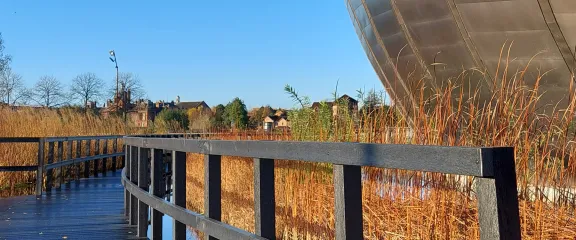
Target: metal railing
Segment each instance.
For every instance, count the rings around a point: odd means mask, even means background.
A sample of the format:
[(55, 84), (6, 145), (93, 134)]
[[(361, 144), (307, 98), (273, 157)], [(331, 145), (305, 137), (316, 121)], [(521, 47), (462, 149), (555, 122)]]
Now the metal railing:
[[(124, 137), (127, 164), (122, 172), (122, 183), (125, 188), (125, 206), (130, 224), (137, 225), (138, 236), (145, 237), (148, 229), (148, 211), (151, 210), (151, 239), (162, 239), (162, 218), (164, 214), (173, 218), (173, 239), (185, 239), (186, 225), (203, 232), (209, 239), (275, 239), (276, 227), (275, 220), (274, 159), (329, 163), (333, 164), (335, 198), (335, 239), (363, 239), (362, 198), (362, 166), (423, 171), (472, 176), (477, 177), (476, 187), (481, 239), (520, 239), (520, 225), (513, 148), (485, 148), (408, 145), (390, 145), (359, 143), (346, 143), (208, 140), (169, 138), (149, 136), (145, 137)], [(243, 230), (221, 222), (221, 155), (254, 158), (254, 183), (255, 235)], [(203, 215), (186, 209), (186, 153), (204, 154), (205, 184), (204, 197), (205, 211)], [(172, 187), (162, 181), (168, 174), (163, 159), (169, 151), (171, 171), (169, 175)], [(166, 190), (171, 188), (172, 202), (166, 201)]]
[[(0, 144), (5, 143), (37, 143), (38, 148), (37, 153), (37, 164), (26, 166), (0, 166), (0, 172), (36, 171), (35, 195), (39, 196), (43, 193), (43, 184), (46, 191), (50, 191), (54, 185), (54, 178), (56, 178), (56, 187), (60, 187), (66, 180), (66, 177), (70, 177), (73, 175), (76, 180), (82, 177), (87, 178), (90, 176), (91, 162), (93, 176), (98, 176), (99, 171), (106, 176), (107, 168), (107, 159), (111, 159), (111, 170), (116, 171), (119, 163), (124, 167), (124, 163), (118, 162), (117, 159), (124, 156), (124, 152), (118, 152), (118, 140), (124, 137), (120, 135), (108, 135), (106, 136), (89, 136), (32, 138), (28, 137), (4, 137), (0, 138)], [(112, 143), (112, 150), (110, 154), (108, 150), (109, 142)], [(66, 144), (66, 156), (64, 156), (64, 144)], [(83, 174), (80, 172), (81, 168), (81, 163), (83, 163)], [(92, 152), (92, 142), (94, 147)]]

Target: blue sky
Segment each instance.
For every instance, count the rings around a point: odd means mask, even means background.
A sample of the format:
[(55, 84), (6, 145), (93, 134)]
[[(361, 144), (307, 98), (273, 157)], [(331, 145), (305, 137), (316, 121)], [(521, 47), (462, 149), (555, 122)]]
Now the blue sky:
[(90, 1), (50, 1), (2, 0), (0, 7), (0, 30), (5, 41), (5, 52), (13, 56), (12, 68), (24, 78), (29, 87), (42, 75), (52, 75), (67, 85), (75, 75), (85, 72), (94, 72), (108, 84), (113, 82), (115, 75), (114, 65), (108, 58), (108, 50), (116, 50), (120, 72), (131, 72), (139, 76), (151, 100), (173, 100), (178, 94), (182, 101), (204, 100), (211, 106), (221, 103), (225, 104), (234, 97), (241, 97), (249, 108), (269, 104), (274, 107), (293, 107), (293, 102), (283, 91), (284, 84), (289, 84), (314, 101), (330, 98), (339, 78), (339, 92), (355, 96), (358, 88), (384, 90), (362, 48), (347, 12), (344, 0), (240, 1), (114, 1), (110, 0)]

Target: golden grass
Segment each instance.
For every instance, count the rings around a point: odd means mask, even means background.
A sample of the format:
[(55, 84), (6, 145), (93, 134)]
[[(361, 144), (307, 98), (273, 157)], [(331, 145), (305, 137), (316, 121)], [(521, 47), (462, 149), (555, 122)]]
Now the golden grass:
[[(380, 143), (443, 145), (448, 146), (515, 146), (522, 235), (523, 239), (574, 239), (576, 235), (576, 185), (576, 151), (574, 147), (575, 136), (572, 124), (576, 104), (571, 87), (567, 108), (547, 115), (539, 115), (537, 107), (541, 105), (538, 83), (534, 88), (527, 88), (523, 83), (524, 70), (510, 75), (505, 71), (496, 74), (499, 85), (495, 87), (492, 99), (482, 108), (478, 108), (478, 92), (469, 92), (450, 82), (429, 99), (419, 98), (420, 105), (410, 110), (413, 114), (410, 119), (395, 118), (394, 112), (399, 110), (395, 105), (388, 111), (376, 111), (369, 117), (355, 116), (338, 118), (327, 129), (318, 113), (311, 112), (301, 132), (293, 129), (294, 135), (267, 136), (262, 134), (233, 133), (216, 137), (227, 139), (261, 139), (331, 141), (352, 141)], [(363, 181), (364, 236), (368, 239), (479, 239), (477, 201), (474, 191), (474, 178), (470, 177), (387, 169), (362, 168), (366, 177)], [(276, 160), (276, 194), (277, 236), (284, 239), (330, 239), (334, 237), (334, 199), (331, 170), (329, 165)], [(252, 160), (235, 157), (223, 157), (222, 170), (223, 221), (248, 231), (254, 231), (253, 206)], [(199, 212), (203, 211), (203, 172), (201, 155), (188, 154), (188, 208)], [(466, 80), (467, 73), (463, 73), (454, 83)], [(424, 102), (436, 102), (434, 106), (426, 106)], [(549, 193), (549, 189), (557, 189), (555, 196)], [(407, 134), (406, 128), (412, 129), (412, 134)], [(354, 124), (359, 118), (363, 124)], [(431, 91), (421, 88), (420, 93)], [(390, 135), (391, 129), (399, 131)]]
[[(13, 109), (8, 107), (0, 108), (0, 137), (41, 137), (64, 136), (82, 136), (97, 135), (126, 134), (134, 131), (132, 128), (126, 127), (120, 118), (113, 117), (105, 119), (92, 114), (87, 114), (71, 109), (62, 109), (58, 110), (38, 108), (23, 108)], [(38, 145), (33, 143), (0, 143), (0, 166), (17, 166), (36, 165)], [(2, 172), (0, 175), (0, 197), (27, 194), (31, 194), (33, 190), (35, 180), (35, 172), (13, 172), (15, 173)], [(112, 152), (112, 144), (110, 141), (108, 151)], [(67, 151), (67, 144), (64, 144), (64, 155)], [(100, 152), (103, 152), (103, 141), (100, 147)], [(93, 153), (95, 149), (93, 145), (90, 150)], [(83, 146), (81, 154), (86, 154)], [(74, 151), (77, 146), (73, 145)]]
[[(469, 92), (450, 82), (441, 89), (434, 89), (435, 95), (430, 99), (419, 98), (420, 105), (408, 110), (414, 113), (410, 118), (395, 118), (396, 105), (386, 111), (376, 111), (368, 117), (357, 116), (337, 118), (329, 127), (317, 113), (310, 113), (305, 130), (305, 138), (291, 134), (268, 135), (252, 132), (238, 132), (216, 136), (223, 139), (341, 141), (458, 146), (514, 146), (516, 151), (516, 166), (518, 181), (522, 237), (526, 239), (572, 239), (576, 236), (575, 199), (576, 159), (575, 136), (572, 124), (576, 102), (571, 88), (568, 108), (545, 116), (537, 114), (539, 100), (538, 85), (528, 89), (523, 83), (524, 70), (511, 75), (506, 70), (497, 72), (495, 82), (501, 83), (494, 89), (492, 100), (483, 108), (477, 108), (477, 92)], [(477, 204), (473, 185), (474, 179), (470, 177), (387, 169), (362, 168), (366, 177), (363, 181), (364, 236), (368, 239), (479, 239)], [(283, 239), (330, 239), (334, 237), (334, 198), (331, 168), (329, 164), (315, 164), (292, 161), (275, 160), (277, 236)], [(72, 112), (57, 113), (50, 110), (25, 110), (14, 112), (2, 108), (0, 118), (0, 136), (48, 136), (110, 134), (129, 132), (118, 119), (105, 120)], [(253, 206), (253, 167), (251, 159), (224, 156), (222, 162), (223, 221), (249, 231), (254, 231)], [(203, 213), (203, 155), (188, 154), (187, 175), (187, 208)], [(35, 147), (3, 147), (0, 151), (4, 157), (2, 164), (35, 164)], [(464, 82), (468, 75), (465, 71), (455, 82)], [(549, 189), (556, 189), (560, 192), (554, 196), (545, 193)], [(29, 175), (20, 180), (30, 181), (33, 176)], [(407, 128), (413, 129), (412, 136), (406, 132)], [(425, 106), (429, 100), (437, 104)], [(0, 183), (8, 181), (5, 174)], [(422, 93), (431, 89), (420, 89)]]

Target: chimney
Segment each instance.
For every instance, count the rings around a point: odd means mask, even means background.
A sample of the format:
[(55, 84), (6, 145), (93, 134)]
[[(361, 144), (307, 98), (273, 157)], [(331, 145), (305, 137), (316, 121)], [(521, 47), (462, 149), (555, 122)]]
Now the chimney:
[(178, 96), (176, 96), (176, 100), (175, 103), (178, 104), (180, 103), (180, 97)]

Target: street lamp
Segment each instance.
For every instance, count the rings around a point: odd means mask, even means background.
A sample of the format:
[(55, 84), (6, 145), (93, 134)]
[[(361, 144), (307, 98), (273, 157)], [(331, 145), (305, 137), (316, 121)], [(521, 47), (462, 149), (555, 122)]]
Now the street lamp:
[[(114, 50), (110, 50), (109, 52), (110, 56), (110, 60), (115, 63), (116, 73), (116, 94), (115, 98), (121, 97), (119, 95), (119, 72), (116, 55)], [(126, 109), (127, 101), (129, 101), (125, 98), (125, 94), (122, 94), (122, 112), (125, 123), (127, 119), (126, 113)], [(118, 107), (117, 105), (116, 108)]]
[(118, 96), (119, 86), (119, 74), (117, 61), (116, 57), (115, 52), (114, 50), (110, 50), (109, 53), (111, 57), (110, 58), (111, 61), (115, 63), (116, 73), (116, 96)]

